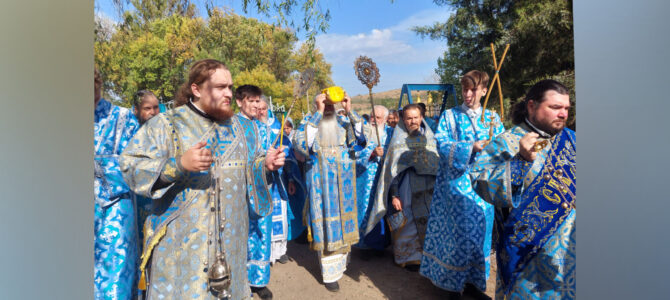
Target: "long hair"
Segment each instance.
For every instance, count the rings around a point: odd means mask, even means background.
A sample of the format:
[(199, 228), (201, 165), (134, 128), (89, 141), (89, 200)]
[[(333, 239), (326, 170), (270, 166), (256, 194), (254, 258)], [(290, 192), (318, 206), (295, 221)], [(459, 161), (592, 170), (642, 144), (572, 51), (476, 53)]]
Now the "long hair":
[(191, 87), (192, 84), (200, 85), (210, 78), (210, 77), (217, 69), (221, 68), (228, 70), (227, 66), (223, 63), (214, 59), (205, 59), (194, 62), (190, 69), (188, 81), (181, 86), (176, 94), (175, 107), (180, 106), (185, 104), (194, 97)]
[(546, 79), (538, 82), (531, 87), (527, 93), (523, 101), (520, 101), (514, 104), (512, 108), (512, 122), (516, 125), (521, 124), (528, 116), (528, 102), (531, 100), (539, 104), (546, 100), (544, 97), (547, 91), (553, 90), (562, 95), (569, 95), (569, 89), (556, 80)]

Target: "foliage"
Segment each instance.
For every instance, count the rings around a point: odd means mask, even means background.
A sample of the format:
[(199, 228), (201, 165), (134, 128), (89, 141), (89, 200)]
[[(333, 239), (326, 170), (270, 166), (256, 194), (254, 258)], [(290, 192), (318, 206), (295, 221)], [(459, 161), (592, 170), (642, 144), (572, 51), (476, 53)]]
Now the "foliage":
[[(494, 74), (490, 44), (493, 43), (499, 60), (506, 44), (511, 44), (500, 73), (502, 87), (506, 100), (505, 106), (507, 113), (510, 100), (517, 101), (523, 97), (530, 83), (543, 79), (558, 76), (574, 91), (574, 83), (571, 87), (569, 82), (574, 82), (574, 51), (572, 13), (572, 0), (485, 0), (481, 1), (461, 0), (435, 0), (436, 5), (448, 5), (454, 8), (454, 12), (446, 22), (412, 29), (422, 37), (447, 40), (448, 49), (438, 61), (437, 72), (442, 82), (455, 84), (460, 89), (459, 79), (462, 74), (473, 69), (487, 71), (492, 78)], [(491, 96), (489, 103), (493, 108), (499, 107), (496, 90)]]
[(130, 106), (136, 92), (141, 89), (151, 90), (164, 102), (171, 101), (178, 88), (186, 79), (191, 62), (204, 58), (220, 59), (229, 67), (234, 79), (255, 80), (259, 78), (270, 78), (268, 82), (256, 80), (274, 98), (284, 99), (290, 98), (293, 76), (306, 65), (303, 61), (309, 61), (320, 70), (320, 81), (330, 82), (330, 67), (318, 51), (309, 52), (305, 45), (297, 51), (293, 51), (297, 38), (288, 30), (218, 9), (210, 9), (208, 20), (193, 15), (193, 8), (184, 1), (169, 0), (159, 1), (151, 5), (139, 0), (131, 0), (136, 10), (123, 12), (124, 20), (111, 28), (103, 18), (96, 18), (95, 44), (95, 62), (103, 77), (105, 98), (120, 97), (122, 106)]
[[(162, 19), (156, 19), (147, 24), (143, 24), (144, 30), (135, 30), (127, 28), (140, 28), (128, 23), (123, 23), (109, 41), (100, 41), (95, 43), (95, 56), (96, 64), (105, 76), (106, 88), (123, 99), (126, 106), (130, 105), (129, 99), (134, 99), (136, 92), (141, 89), (149, 89), (162, 100), (172, 99), (179, 86), (185, 80), (188, 64), (194, 60), (194, 50), (198, 48), (199, 36), (205, 25), (201, 18), (190, 18), (176, 15)], [(129, 23), (134, 20), (127, 19)]]
[[(316, 0), (281, 0), (277, 1), (261, 0), (241, 0), (242, 7), (245, 14), (253, 9), (258, 13), (268, 18), (276, 19), (274, 26), (295, 28), (297, 32), (304, 32), (311, 52), (314, 48), (315, 36), (320, 32), (324, 32), (328, 29), (330, 18), (331, 18), (329, 9), (323, 9)], [(137, 16), (143, 20), (143, 23), (147, 23), (152, 20), (174, 15), (178, 15), (191, 17), (195, 15), (196, 6), (195, 2), (201, 1), (181, 0), (111, 0), (119, 13), (124, 14), (126, 5), (131, 5), (137, 12)], [(201, 2), (203, 3), (208, 14), (217, 9), (216, 0), (205, 0)], [(296, 10), (299, 10), (302, 15), (302, 21), (298, 27), (294, 19)]]
[(257, 20), (243, 17), (229, 12), (215, 9), (210, 11), (208, 26), (203, 34), (202, 47), (209, 50), (202, 54), (203, 58), (206, 56), (218, 59), (225, 62), (234, 75), (242, 71), (252, 69), (263, 62), (279, 80), (286, 80), (290, 73), (287, 62), (290, 57), (292, 48), (297, 39), (293, 34)]
[[(303, 31), (306, 33), (309, 52), (314, 50), (315, 37), (318, 32), (324, 32), (328, 29), (331, 16), (328, 8), (324, 10), (317, 5), (317, 0), (282, 0), (278, 1), (260, 0), (242, 0), (243, 9), (246, 14), (250, 5), (256, 8), (256, 11), (270, 18), (276, 17), (278, 26), (295, 28), (299, 31)], [(294, 9), (299, 6), (303, 14), (302, 25), (297, 28), (292, 17)]]

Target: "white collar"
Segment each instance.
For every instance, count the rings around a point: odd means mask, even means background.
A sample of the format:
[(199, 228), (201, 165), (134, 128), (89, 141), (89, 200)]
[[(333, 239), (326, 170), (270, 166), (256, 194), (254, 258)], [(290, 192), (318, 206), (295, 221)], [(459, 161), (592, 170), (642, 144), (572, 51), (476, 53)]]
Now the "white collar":
[(461, 109), (471, 118), (475, 118), (482, 115), (483, 108), (481, 105), (476, 109), (471, 109), (464, 103), (461, 104)]

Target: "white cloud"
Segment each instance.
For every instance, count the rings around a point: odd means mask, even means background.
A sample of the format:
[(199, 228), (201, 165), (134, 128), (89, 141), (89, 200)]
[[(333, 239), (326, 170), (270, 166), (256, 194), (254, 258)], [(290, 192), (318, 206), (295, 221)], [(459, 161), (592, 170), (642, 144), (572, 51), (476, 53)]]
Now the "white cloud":
[(434, 24), (436, 22), (445, 22), (448, 18), (452, 12), (449, 8), (441, 7), (437, 9), (425, 10), (421, 11), (403, 20), (396, 25), (390, 28), (395, 31), (402, 31), (411, 32), (410, 29), (415, 26), (425, 26)]
[(445, 42), (422, 39), (409, 29), (415, 26), (422, 26), (445, 21), (450, 13), (448, 9), (441, 8), (436, 10), (424, 10), (413, 15), (388, 28), (374, 29), (368, 32), (347, 35), (334, 33), (319, 35), (316, 39), (316, 46), (324, 53), (326, 60), (334, 64), (345, 63), (351, 63), (360, 55), (365, 55), (380, 63), (410, 64), (431, 61), (435, 61), (445, 49)]
[(353, 35), (329, 34), (318, 36), (316, 41), (316, 45), (324, 54), (328, 60), (334, 63), (351, 63), (359, 55), (365, 55), (370, 57), (379, 62), (388, 61), (392, 61), (399, 56), (405, 56), (416, 50), (404, 40), (394, 39), (393, 32), (389, 29), (374, 29), (367, 33), (361, 33)]
[(446, 21), (450, 13), (449, 9), (439, 8), (441, 9), (420, 11), (390, 27), (349, 35), (333, 33), (320, 35), (316, 37), (316, 46), (324, 54), (326, 61), (333, 64), (333, 80), (338, 84), (346, 86), (350, 89), (351, 94), (366, 93), (366, 89), (358, 83), (353, 75), (353, 62), (360, 55), (368, 56), (376, 62), (380, 70), (381, 76), (379, 85), (374, 89), (380, 91), (391, 89), (400, 88), (403, 83), (418, 83), (430, 81), (433, 76), (437, 60), (446, 49), (446, 43), (442, 41), (433, 41), (429, 39), (422, 39), (409, 29), (415, 26), (423, 26)]

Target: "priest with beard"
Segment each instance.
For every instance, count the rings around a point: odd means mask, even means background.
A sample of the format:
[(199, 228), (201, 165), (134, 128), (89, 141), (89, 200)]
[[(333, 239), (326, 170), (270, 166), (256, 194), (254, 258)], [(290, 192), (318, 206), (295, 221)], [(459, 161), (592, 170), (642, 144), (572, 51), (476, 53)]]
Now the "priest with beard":
[(293, 149), (306, 159), (305, 166), (308, 201), (304, 212), (308, 231), (308, 239), (311, 243), (311, 249), (318, 252), (323, 282), (328, 290), (334, 292), (339, 290), (338, 280), (342, 277), (346, 267), (351, 246), (359, 241), (356, 200), (356, 149), (364, 148), (367, 140), (363, 130), (363, 119), (355, 112), (351, 110), (351, 99), (346, 94), (341, 102), (346, 116), (335, 115), (335, 104), (324, 94), (320, 94), (315, 97), (316, 112), (312, 115), (307, 116), (296, 132), (293, 143)]
[(366, 232), (371, 232), (379, 220), (386, 215), (386, 219), (391, 231), (395, 263), (400, 266), (410, 271), (417, 272), (420, 266), (429, 212), (439, 161), (436, 142), (432, 131), (424, 119), (422, 110), (418, 104), (407, 104), (402, 111), (402, 120), (393, 131), (393, 135), (387, 149), (386, 157), (379, 176), (379, 182), (367, 225)]
[(541, 80), (531, 87), (524, 100), (514, 104), (512, 111), (513, 127), (496, 137), (477, 158), (469, 175), (475, 190), (484, 200), (494, 205), (496, 209), (495, 221), (496, 235), (495, 239), (497, 268), (496, 299), (576, 299), (576, 143), (575, 132), (565, 127), (571, 103), (569, 96), (570, 92), (562, 83), (552, 80)]
[[(124, 178), (134, 193), (153, 199), (153, 209), (145, 224), (144, 250), (139, 267), (141, 272), (139, 287), (146, 290), (146, 299), (251, 299), (247, 274), (247, 245), (249, 220), (267, 216), (272, 210), (268, 186), (269, 177), (284, 164), (284, 155), (281, 149), (262, 150), (258, 129), (255, 122), (234, 115), (231, 104), (233, 83), (230, 71), (222, 62), (211, 59), (196, 61), (190, 69), (188, 80), (180, 89), (177, 96), (176, 107), (151, 119), (138, 131), (122, 154), (120, 163)], [(228, 273), (223, 267), (225, 261)], [(225, 277), (231, 284), (225, 284)]]

